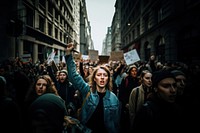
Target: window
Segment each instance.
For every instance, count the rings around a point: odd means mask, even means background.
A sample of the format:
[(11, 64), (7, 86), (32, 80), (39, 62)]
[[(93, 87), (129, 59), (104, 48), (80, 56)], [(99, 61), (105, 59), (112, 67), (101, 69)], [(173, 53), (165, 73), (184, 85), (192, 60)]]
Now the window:
[(149, 42), (145, 42), (144, 46), (145, 48), (145, 60), (148, 61), (150, 56), (151, 44), (150, 46)]
[(48, 35), (52, 36), (52, 24), (50, 23), (48, 23)]
[(58, 39), (58, 30), (59, 29), (55, 28), (55, 38)]
[(33, 18), (34, 14), (33, 16), (33, 10), (31, 8), (27, 7), (26, 8), (26, 24), (32, 27), (33, 27)]
[(39, 7), (44, 10), (46, 6), (45, 3), (46, 5), (46, 1), (44, 0), (39, 0)]
[(149, 23), (149, 15), (148, 15), (144, 17), (144, 31), (146, 31), (150, 28)]
[(162, 8), (158, 8), (157, 13), (157, 21), (160, 22), (163, 18), (163, 12)]
[(158, 61), (164, 62), (165, 60), (165, 41), (164, 37), (160, 36), (158, 39), (157, 43), (156, 44), (156, 53), (158, 57)]
[(53, 12), (53, 6), (51, 2), (48, 2), (48, 11), (52, 16)]
[(44, 32), (44, 18), (41, 16), (39, 16), (39, 30), (43, 32)]

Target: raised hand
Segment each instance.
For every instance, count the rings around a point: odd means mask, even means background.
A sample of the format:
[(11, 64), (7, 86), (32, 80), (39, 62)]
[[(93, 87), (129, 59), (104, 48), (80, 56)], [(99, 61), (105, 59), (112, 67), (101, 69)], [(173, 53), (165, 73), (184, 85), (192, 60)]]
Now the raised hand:
[(66, 51), (66, 55), (70, 55), (74, 48), (74, 44), (71, 42), (67, 44)]

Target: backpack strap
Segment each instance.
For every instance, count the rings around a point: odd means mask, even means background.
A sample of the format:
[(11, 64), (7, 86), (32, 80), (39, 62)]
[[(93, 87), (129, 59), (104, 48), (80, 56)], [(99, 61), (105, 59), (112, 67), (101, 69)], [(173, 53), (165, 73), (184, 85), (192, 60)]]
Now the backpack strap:
[(137, 110), (137, 105), (139, 92), (139, 87), (136, 88), (136, 93), (135, 102), (136, 100), (135, 105), (135, 113)]
[(125, 87), (129, 86), (128, 85), (128, 78), (126, 76), (125, 81)]

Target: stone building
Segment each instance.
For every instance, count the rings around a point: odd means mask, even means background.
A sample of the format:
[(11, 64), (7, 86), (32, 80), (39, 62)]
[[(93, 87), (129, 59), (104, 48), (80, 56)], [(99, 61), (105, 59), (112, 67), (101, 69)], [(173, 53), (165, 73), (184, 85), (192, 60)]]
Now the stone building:
[[(176, 61), (187, 63), (200, 63), (200, 56), (198, 56), (198, 44), (200, 41), (200, 25), (199, 27), (200, 19), (199, 13), (200, 11), (200, 1), (186, 0), (129, 0), (117, 0), (115, 5), (116, 13), (121, 15), (114, 15), (119, 17), (114, 20), (120, 20), (120, 37), (121, 42), (116, 44), (121, 44), (119, 48), (125, 52), (136, 49), (139, 54), (142, 61), (148, 61), (151, 54), (156, 55), (156, 59), (161, 62), (178, 62)], [(116, 43), (112, 41), (113, 49)], [(116, 33), (114, 32), (111, 36), (115, 36)], [(113, 29), (111, 31), (117, 31), (119, 30)], [(114, 25), (117, 22), (113, 22)]]
[(77, 51), (88, 51), (88, 47), (89, 48), (93, 47), (90, 33), (90, 24), (87, 15), (85, 0), (8, 0), (1, 4), (0, 9), (0, 17), (1, 21), (0, 22), (1, 26), (0, 27), (2, 32), (0, 34), (0, 50), (1, 48), (0, 56), (0, 60), (4, 60), (10, 58), (21, 57), (22, 55), (26, 55), (30, 56), (33, 60), (33, 62), (37, 62), (39, 60), (41, 62), (45, 61), (52, 51), (56, 53), (55, 57), (59, 60), (61, 60), (66, 46), (68, 42), (73, 42)]

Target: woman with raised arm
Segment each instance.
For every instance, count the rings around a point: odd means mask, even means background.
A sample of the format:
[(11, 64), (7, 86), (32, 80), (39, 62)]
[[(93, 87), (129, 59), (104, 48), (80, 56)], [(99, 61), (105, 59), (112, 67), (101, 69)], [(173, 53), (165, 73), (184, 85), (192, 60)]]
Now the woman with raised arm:
[(115, 133), (119, 132), (119, 116), (120, 118), (119, 111), (119, 101), (117, 97), (112, 91), (112, 81), (109, 69), (107, 67), (103, 66), (97, 66), (93, 71), (88, 83), (84, 80), (80, 74), (76, 71), (76, 65), (73, 59), (72, 52), (74, 47), (72, 43), (67, 44), (66, 53), (66, 62), (68, 74), (69, 79), (75, 87), (79, 90), (83, 97), (84, 102), (85, 101), (83, 106), (82, 106), (80, 122), (92, 130), (92, 133), (98, 133), (102, 132), (107, 133)]

